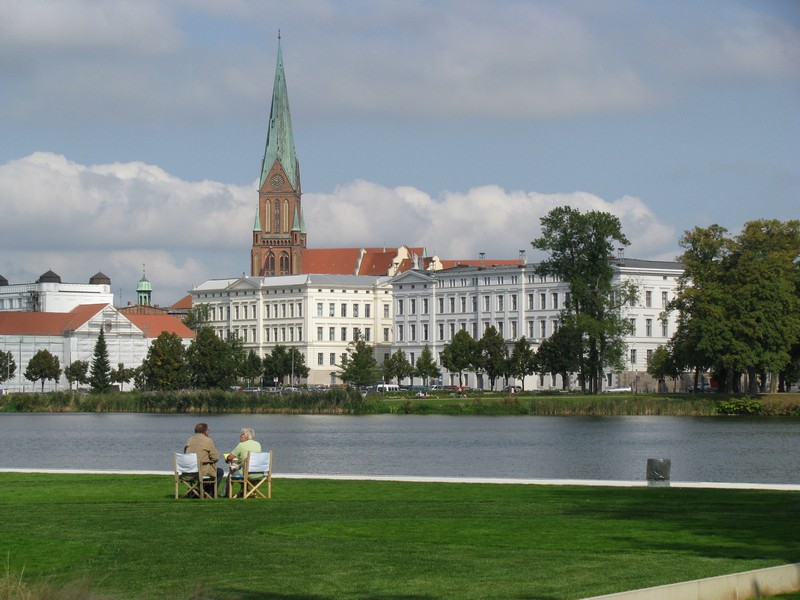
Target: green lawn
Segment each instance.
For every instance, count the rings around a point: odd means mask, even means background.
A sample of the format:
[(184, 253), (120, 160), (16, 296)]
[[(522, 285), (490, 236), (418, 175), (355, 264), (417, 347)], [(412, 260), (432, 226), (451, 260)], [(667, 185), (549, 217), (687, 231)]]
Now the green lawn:
[(173, 477), (149, 476), (1, 474), (0, 479), (0, 548), (8, 573), (29, 583), (91, 581), (94, 590), (115, 598), (350, 599), (424, 600), (438, 598), (558, 599), (583, 597), (800, 561), (800, 493), (767, 491), (367, 482), (277, 479), (273, 484), (273, 500), (173, 500)]

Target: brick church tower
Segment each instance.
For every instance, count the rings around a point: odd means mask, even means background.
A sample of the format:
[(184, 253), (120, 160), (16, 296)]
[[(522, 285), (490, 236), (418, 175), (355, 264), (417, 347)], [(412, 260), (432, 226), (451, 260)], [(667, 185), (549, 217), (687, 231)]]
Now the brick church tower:
[(254, 223), (251, 256), (251, 273), (254, 277), (303, 273), (303, 257), (306, 246), (306, 231), (302, 212), (300, 172), (295, 150), (279, 34), (278, 41), (278, 52), (266, 146), (264, 154), (259, 182), (259, 202)]

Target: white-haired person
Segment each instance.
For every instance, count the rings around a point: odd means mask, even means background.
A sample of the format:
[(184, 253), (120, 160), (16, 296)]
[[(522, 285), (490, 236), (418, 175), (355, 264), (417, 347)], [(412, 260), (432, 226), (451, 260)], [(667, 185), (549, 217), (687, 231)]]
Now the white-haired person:
[[(262, 448), (260, 443), (254, 439), (255, 433), (252, 428), (242, 428), (240, 432), (239, 441), (237, 445), (230, 453), (225, 455), (225, 459), (229, 464), (230, 473), (235, 473), (243, 466), (249, 452), (261, 452)], [(229, 493), (230, 478), (226, 479), (226, 486), (224, 496), (227, 497)]]

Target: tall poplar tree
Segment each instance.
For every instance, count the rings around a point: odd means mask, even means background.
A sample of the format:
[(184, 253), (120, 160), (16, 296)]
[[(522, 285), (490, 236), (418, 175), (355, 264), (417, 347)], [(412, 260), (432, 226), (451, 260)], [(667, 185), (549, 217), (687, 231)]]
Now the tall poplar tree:
[(91, 362), (89, 383), (92, 392), (97, 393), (104, 393), (109, 391), (111, 387), (111, 368), (108, 353), (107, 345), (105, 340), (103, 327), (101, 327), (94, 349), (93, 357)]

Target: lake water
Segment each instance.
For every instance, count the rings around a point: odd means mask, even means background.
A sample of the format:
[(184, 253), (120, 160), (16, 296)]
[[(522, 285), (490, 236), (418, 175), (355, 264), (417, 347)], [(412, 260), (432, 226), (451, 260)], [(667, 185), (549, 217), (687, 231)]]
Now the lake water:
[(670, 458), (672, 481), (800, 484), (800, 418), (670, 417), (466, 417), (398, 415), (364, 416), (232, 415), (208, 416), (121, 414), (7, 414), (0, 414), (0, 468), (155, 470), (172, 471), (172, 452), (180, 451), (198, 421), (205, 420), (221, 453), (230, 451), (237, 442), (240, 427), (252, 427), (263, 446), (274, 451), (274, 473), (291, 474), (536, 479), (587, 479), (644, 481), (647, 458)]

